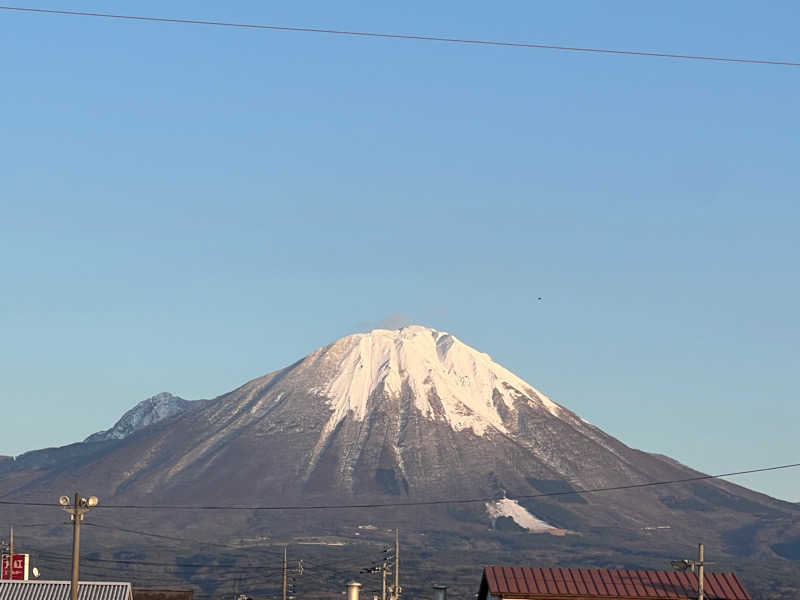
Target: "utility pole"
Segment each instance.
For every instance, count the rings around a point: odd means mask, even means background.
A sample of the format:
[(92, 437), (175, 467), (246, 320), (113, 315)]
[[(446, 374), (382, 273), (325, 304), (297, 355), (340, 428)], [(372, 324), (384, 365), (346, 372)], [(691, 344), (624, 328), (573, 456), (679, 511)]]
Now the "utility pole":
[(400, 569), (399, 554), (399, 529), (396, 528), (395, 534), (395, 544), (394, 567), (394, 585), (393, 589), (392, 600), (399, 600), (401, 589), (399, 583), (399, 573)]
[(689, 570), (694, 573), (697, 568), (698, 582), (698, 600), (705, 600), (704, 589), (704, 566), (707, 564), (714, 564), (712, 563), (706, 563), (704, 559), (704, 544), (699, 542), (698, 557), (697, 561), (687, 559), (671, 561), (672, 566), (677, 569), (685, 571)]
[(699, 566), (698, 573), (698, 600), (704, 600), (704, 544), (700, 542), (698, 556), (699, 560), (698, 565)]
[(80, 493), (76, 492), (74, 496), (74, 504), (70, 505), (70, 500), (68, 496), (60, 496), (59, 503), (68, 514), (73, 522), (73, 539), (72, 562), (71, 593), (71, 600), (77, 600), (78, 596), (79, 572), (80, 530), (80, 524), (85, 513), (98, 504), (98, 498), (94, 496), (87, 498), (83, 498)]
[(9, 532), (9, 540), (8, 569), (8, 580), (13, 580), (13, 567), (14, 545), (14, 536), (13, 525), (11, 525)]
[[(294, 571), (295, 575), (292, 576), (290, 582), (288, 586), (288, 600), (294, 600), (297, 595), (297, 589), (296, 585), (297, 577), (298, 576), (302, 575), (304, 571), (302, 558), (297, 561), (297, 566)], [(287, 562), (287, 573), (288, 571), (288, 560)]]
[(287, 547), (288, 546), (284, 545), (284, 554), (282, 572), (283, 583), (282, 588), (282, 599), (287, 600), (287, 572), (288, 568), (287, 561)]
[[(372, 564), (377, 565), (360, 571), (362, 573), (381, 573), (381, 600), (395, 600), (397, 597), (397, 577), (395, 577), (395, 585), (393, 588), (391, 585), (387, 586), (387, 576), (393, 574), (390, 565), (389, 547), (387, 546), (384, 550), (384, 555), (379, 567), (376, 562)], [(397, 548), (397, 533), (396, 535), (396, 550)], [(387, 590), (389, 592), (389, 596), (387, 599)]]
[(77, 512), (81, 499), (80, 493), (76, 492), (74, 498), (74, 511), (71, 515), (73, 522), (73, 537), (72, 560), (71, 585), (71, 600), (77, 600), (78, 595), (79, 575), (80, 529), (80, 525), (83, 515)]
[(382, 574), (382, 593), (381, 600), (387, 600), (386, 596), (387, 588), (386, 582), (387, 576), (387, 559), (384, 557), (383, 566), (381, 570)]

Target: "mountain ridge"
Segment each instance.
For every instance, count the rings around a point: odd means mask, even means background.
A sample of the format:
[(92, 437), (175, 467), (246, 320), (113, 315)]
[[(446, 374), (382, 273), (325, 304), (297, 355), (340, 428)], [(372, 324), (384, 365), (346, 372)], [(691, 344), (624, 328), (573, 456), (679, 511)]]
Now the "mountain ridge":
[(83, 442), (97, 442), (115, 439), (123, 439), (139, 429), (168, 418), (198, 405), (197, 402), (203, 401), (189, 401), (168, 392), (161, 392), (142, 401), (124, 413), (120, 419), (110, 428), (90, 435), (83, 440)]
[[(646, 528), (661, 524), (658, 543), (665, 554), (696, 543), (699, 530), (708, 546), (723, 556), (782, 562), (794, 556), (796, 539), (800, 539), (800, 508), (724, 481), (711, 479), (675, 485), (632, 487), (652, 482), (688, 479), (702, 474), (670, 458), (628, 447), (451, 335), (426, 328), (414, 327), (350, 335), (316, 350), (291, 365), (249, 381), (230, 392), (144, 424), (122, 436), (81, 443), (21, 457), (10, 467), (0, 466), (0, 496), (38, 498), (56, 497), (77, 483), (110, 505), (321, 506), (433, 501), (441, 505), (376, 509), (386, 519), (399, 520), (409, 532), (419, 532), (419, 551), (425, 551), (426, 532), (437, 532), (442, 540), (468, 539), (490, 554), (510, 547), (535, 548), (528, 539), (558, 538), (562, 541), (539, 541), (555, 552), (575, 553), (575, 548), (590, 548), (600, 556), (637, 543), (643, 549), (654, 543)], [(343, 536), (358, 543), (352, 532), (365, 516), (365, 511), (340, 509), (334, 521), (324, 512), (284, 511), (277, 520), (256, 510), (245, 518), (221, 513), (212, 527), (229, 536), (291, 539), (298, 534)], [(193, 517), (177, 515), (154, 524), (168, 535), (193, 526)], [(580, 493), (584, 489), (630, 486), (619, 492)], [(472, 498), (496, 500), (449, 503)]]

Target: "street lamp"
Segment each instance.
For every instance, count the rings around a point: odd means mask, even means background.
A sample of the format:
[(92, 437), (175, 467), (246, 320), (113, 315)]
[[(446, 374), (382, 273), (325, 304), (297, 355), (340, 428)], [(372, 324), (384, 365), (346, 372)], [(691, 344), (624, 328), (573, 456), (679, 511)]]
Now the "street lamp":
[(73, 523), (73, 541), (72, 564), (71, 595), (71, 600), (77, 600), (78, 594), (79, 559), (80, 537), (80, 524), (84, 516), (90, 509), (98, 504), (98, 499), (95, 495), (87, 498), (82, 497), (77, 491), (74, 496), (74, 501), (71, 505), (69, 496), (60, 496), (59, 503), (64, 511), (68, 513)]

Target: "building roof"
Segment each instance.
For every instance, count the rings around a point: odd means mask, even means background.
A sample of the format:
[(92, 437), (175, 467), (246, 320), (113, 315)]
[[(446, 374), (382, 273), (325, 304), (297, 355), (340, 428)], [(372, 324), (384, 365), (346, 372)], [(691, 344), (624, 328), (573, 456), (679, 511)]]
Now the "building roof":
[(189, 589), (167, 588), (143, 588), (135, 587), (133, 590), (133, 600), (193, 600), (193, 590)]
[[(697, 576), (692, 572), (614, 569), (543, 568), (488, 566), (484, 570), (478, 600), (486, 600), (488, 595), (510, 598), (553, 599), (588, 598), (597, 599), (628, 599), (643, 600), (653, 598), (684, 600), (697, 598)], [(704, 576), (704, 590), (707, 600), (752, 600), (734, 573), (712, 573), (706, 572)]]
[[(0, 581), (0, 600), (70, 600), (70, 581), (42, 581), (38, 580), (18, 581), (7, 581)], [(132, 600), (131, 584), (122, 582), (82, 582), (78, 585), (78, 600)]]

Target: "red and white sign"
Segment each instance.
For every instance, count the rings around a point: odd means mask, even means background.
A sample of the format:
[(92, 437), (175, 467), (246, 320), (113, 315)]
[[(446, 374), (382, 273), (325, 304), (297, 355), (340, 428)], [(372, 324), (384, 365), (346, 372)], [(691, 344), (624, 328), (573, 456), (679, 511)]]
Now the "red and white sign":
[[(29, 576), (29, 554), (15, 554), (13, 555), (12, 576), (12, 580), (28, 580)], [(2, 575), (1, 579), (8, 580), (8, 566), (9, 558), (8, 554), (2, 554)]]

